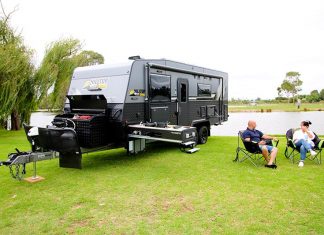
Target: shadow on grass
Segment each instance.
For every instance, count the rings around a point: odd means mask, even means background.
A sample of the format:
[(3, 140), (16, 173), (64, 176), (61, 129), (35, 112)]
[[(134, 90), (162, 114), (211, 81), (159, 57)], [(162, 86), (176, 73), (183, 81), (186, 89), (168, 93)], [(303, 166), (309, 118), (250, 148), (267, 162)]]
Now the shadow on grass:
[(86, 154), (83, 155), (82, 165), (84, 169), (101, 168), (103, 167), (106, 168), (110, 166), (113, 167), (117, 165), (120, 166), (128, 166), (131, 164), (136, 164), (144, 159), (150, 158), (151, 159), (157, 158), (169, 153), (176, 151), (180, 152), (178, 144), (169, 143), (161, 142), (151, 143), (146, 145), (146, 151), (135, 154), (127, 154), (127, 150), (125, 148), (121, 148), (92, 153)]

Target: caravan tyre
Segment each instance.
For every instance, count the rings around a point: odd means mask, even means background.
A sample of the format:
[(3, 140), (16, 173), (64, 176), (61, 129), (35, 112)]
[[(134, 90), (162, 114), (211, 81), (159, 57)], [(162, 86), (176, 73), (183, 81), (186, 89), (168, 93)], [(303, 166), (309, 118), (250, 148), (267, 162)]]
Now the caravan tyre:
[(201, 126), (198, 131), (198, 143), (201, 144), (205, 144), (207, 142), (208, 138), (208, 128), (205, 126)]

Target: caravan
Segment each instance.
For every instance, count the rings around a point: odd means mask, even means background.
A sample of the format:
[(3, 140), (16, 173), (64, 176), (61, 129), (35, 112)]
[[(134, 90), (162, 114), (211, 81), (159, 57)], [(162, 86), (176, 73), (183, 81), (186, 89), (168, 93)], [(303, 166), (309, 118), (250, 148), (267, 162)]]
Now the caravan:
[[(193, 146), (197, 143), (202, 144), (206, 143), (209, 135), (211, 126), (220, 124), (228, 119), (228, 73), (164, 59), (142, 59), (138, 57), (132, 57), (127, 63), (111, 65), (99, 65), (76, 68), (73, 74), (64, 109), (64, 113), (56, 116), (53, 121), (51, 126), (44, 128), (25, 126), (27, 137), (33, 147), (33, 151), (52, 151), (59, 152), (60, 166), (65, 167), (81, 168), (82, 153), (122, 147), (126, 148), (129, 153), (135, 153), (144, 149), (147, 142), (154, 141), (164, 141), (177, 143), (183, 146)], [(33, 128), (37, 128), (36, 134), (28, 134)]]

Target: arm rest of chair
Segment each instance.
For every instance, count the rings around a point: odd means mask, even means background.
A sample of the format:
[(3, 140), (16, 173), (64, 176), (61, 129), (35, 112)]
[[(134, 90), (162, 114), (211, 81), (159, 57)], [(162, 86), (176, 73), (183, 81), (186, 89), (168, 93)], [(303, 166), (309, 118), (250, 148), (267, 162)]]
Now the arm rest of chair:
[(277, 147), (279, 143), (279, 141), (277, 138), (276, 140), (272, 139), (261, 139), (266, 142), (266, 145), (272, 145), (273, 146), (273, 142), (277, 143), (274, 145), (276, 147)]
[(243, 141), (246, 146), (256, 147), (260, 146), (258, 144), (258, 142), (252, 141), (247, 141), (245, 140)]
[(258, 142), (254, 141), (248, 141), (244, 140), (244, 142), (249, 144), (252, 145), (258, 146)]
[(293, 141), (292, 139), (287, 139), (287, 145), (291, 145), (292, 147), (296, 148), (296, 146)]
[(324, 140), (320, 140), (319, 144), (318, 142), (318, 147), (319, 149), (324, 148)]
[(277, 147), (279, 143), (279, 139), (274, 140), (275, 144), (276, 142), (275, 147)]
[(243, 143), (246, 144), (253, 146), (258, 146), (258, 142), (254, 141), (251, 141), (242, 139)]

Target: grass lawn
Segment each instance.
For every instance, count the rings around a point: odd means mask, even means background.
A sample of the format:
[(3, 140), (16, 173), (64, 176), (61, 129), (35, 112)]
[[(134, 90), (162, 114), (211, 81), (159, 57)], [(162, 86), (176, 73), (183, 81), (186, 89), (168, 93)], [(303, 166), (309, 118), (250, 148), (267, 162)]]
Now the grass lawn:
[(297, 109), (296, 105), (291, 103), (285, 103), (267, 104), (263, 103), (255, 105), (256, 106), (246, 105), (240, 105), (232, 104), (234, 105), (229, 104), (229, 112), (240, 112), (244, 111), (251, 112), (251, 111), (260, 112), (262, 111), (266, 112), (271, 110), (272, 112), (277, 111), (293, 112), (304, 111), (324, 111), (324, 102), (321, 102), (317, 103), (303, 103), (300, 108), (301, 109)]
[[(291, 163), (283, 156), (285, 141), (282, 137), (279, 145), (280, 151), (277, 162), (278, 169), (274, 170), (263, 167), (255, 167), (249, 163), (233, 163), (237, 141), (236, 137), (211, 137), (206, 145), (202, 145), (200, 151), (192, 155), (183, 153), (174, 145), (159, 144), (150, 146), (145, 153), (134, 156), (127, 156), (125, 149), (120, 149), (84, 155), (82, 170), (58, 168), (58, 160), (38, 162), (38, 173), (47, 180), (34, 184), (12, 180), (7, 167), (0, 167), (0, 234), (171, 234), (255, 234), (324, 234), (324, 174), (323, 165), (316, 165), (308, 160), (302, 170)], [(29, 145), (22, 131), (16, 132), (0, 131), (0, 159), (5, 161), (7, 153), (18, 147), (28, 151)], [(27, 176), (32, 176), (32, 163), (27, 166)]]

